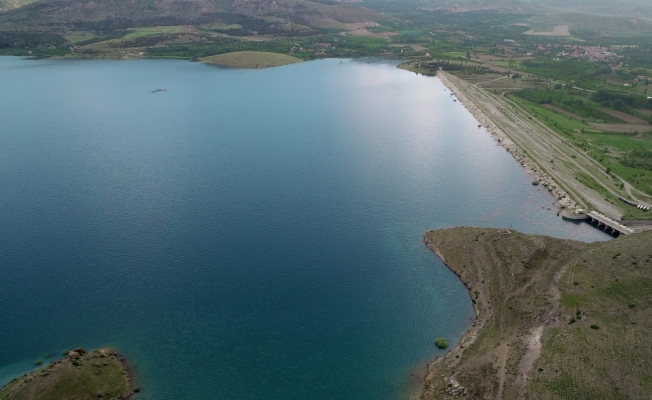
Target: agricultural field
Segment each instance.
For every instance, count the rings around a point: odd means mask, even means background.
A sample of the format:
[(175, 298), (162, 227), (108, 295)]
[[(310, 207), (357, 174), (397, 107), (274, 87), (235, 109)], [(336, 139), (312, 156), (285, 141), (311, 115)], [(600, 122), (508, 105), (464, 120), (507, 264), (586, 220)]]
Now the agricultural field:
[(71, 32), (65, 35), (64, 34), (64, 38), (72, 44), (73, 44), (86, 41), (93, 39), (98, 36), (91, 32), (87, 32), (75, 31), (76, 32)]
[(132, 28), (128, 29), (129, 33), (122, 38), (128, 40), (142, 37), (159, 35), (169, 33), (178, 33), (182, 32), (181, 27), (177, 26), (158, 26), (154, 27)]
[[(578, 96), (577, 91), (570, 90), (575, 95), (569, 95), (556, 91), (541, 90), (517, 92), (509, 97), (556, 132), (565, 137), (575, 146), (600, 163), (613, 174), (626, 180), (635, 188), (652, 197), (652, 126), (640, 117), (612, 109), (601, 109), (595, 100), (600, 98), (598, 94)], [(636, 209), (628, 210), (629, 215)]]

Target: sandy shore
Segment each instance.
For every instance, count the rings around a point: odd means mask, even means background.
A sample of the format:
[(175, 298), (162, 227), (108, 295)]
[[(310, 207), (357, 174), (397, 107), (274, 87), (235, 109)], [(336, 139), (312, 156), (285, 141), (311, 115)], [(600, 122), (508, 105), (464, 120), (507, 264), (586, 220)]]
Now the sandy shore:
[(539, 168), (537, 164), (528, 157), (526, 155), (522, 148), (517, 145), (491, 120), (486, 113), (477, 106), (473, 100), (468, 97), (463, 91), (454, 84), (448, 73), (442, 71), (438, 71), (437, 76), (442, 82), (457, 98), (488, 132), (516, 159), (531, 176), (550, 191), (552, 195), (558, 199), (560, 205), (566, 208), (574, 208), (578, 204), (571, 199), (567, 192), (560, 188), (550, 176)]

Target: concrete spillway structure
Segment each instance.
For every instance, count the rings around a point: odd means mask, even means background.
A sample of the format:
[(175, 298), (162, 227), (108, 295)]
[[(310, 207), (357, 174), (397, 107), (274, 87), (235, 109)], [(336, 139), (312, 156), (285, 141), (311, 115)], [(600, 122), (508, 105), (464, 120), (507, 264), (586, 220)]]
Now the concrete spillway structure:
[(603, 215), (595, 211), (592, 211), (587, 214), (588, 220), (591, 224), (595, 225), (599, 228), (603, 229), (605, 232), (610, 233), (617, 235), (625, 235), (634, 233), (634, 230), (623, 225), (610, 218)]

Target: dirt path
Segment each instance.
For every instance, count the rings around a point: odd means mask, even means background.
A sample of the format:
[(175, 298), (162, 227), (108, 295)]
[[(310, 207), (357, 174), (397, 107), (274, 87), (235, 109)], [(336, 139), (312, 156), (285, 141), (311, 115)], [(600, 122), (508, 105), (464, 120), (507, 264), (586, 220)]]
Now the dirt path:
[(477, 83), (476, 85), (479, 86), (487, 83), (494, 82), (500, 80), (507, 79), (507, 76), (502, 76), (502, 77), (486, 81)]
[(506, 367), (509, 349), (507, 345), (506, 341), (502, 340), (497, 350), (498, 358), (498, 372), (499, 384), (498, 391), (495, 397), (496, 400), (502, 399), (505, 384), (506, 376)]
[[(627, 193), (632, 199), (640, 204), (650, 207), (652, 207), (649, 202), (645, 202), (636, 197), (636, 196), (633, 192), (635, 191), (640, 193), (640, 192), (625, 180), (617, 175), (613, 175), (616, 176), (624, 184), (624, 188)], [(643, 194), (643, 196), (648, 196), (644, 194)]]

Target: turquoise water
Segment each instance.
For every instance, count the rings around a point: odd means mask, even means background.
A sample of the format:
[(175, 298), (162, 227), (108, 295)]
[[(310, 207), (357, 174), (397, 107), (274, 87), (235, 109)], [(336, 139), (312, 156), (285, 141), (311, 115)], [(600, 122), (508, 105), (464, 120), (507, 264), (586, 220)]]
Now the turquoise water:
[(470, 300), (461, 282), (421, 243), (422, 233), (429, 229), (466, 224), (514, 229), (582, 240), (605, 240), (609, 237), (588, 225), (563, 222), (552, 206), (554, 199), (543, 189), (530, 185), (531, 179), (458, 102), (453, 102), (440, 81), (396, 69), (394, 64), (341, 60), (322, 60), (260, 71), (218, 68), (184, 61), (35, 61), (1, 57), (0, 70), (0, 385), (32, 368), (35, 359), (73, 347), (115, 346), (136, 364), (143, 399), (396, 399), (408, 386), (411, 372), (420, 372), (436, 351), (432, 338), (444, 335), (454, 345), (474, 317)]

